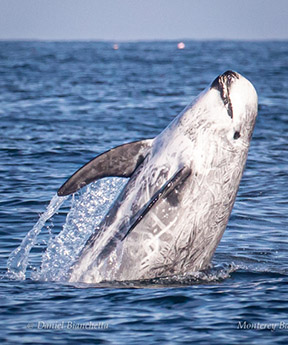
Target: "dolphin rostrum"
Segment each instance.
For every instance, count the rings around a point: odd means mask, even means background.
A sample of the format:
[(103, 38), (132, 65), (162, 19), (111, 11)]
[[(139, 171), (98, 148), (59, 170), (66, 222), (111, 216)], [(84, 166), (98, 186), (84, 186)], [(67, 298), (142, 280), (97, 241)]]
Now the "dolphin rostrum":
[(237, 72), (227, 71), (218, 77), (194, 100), (155, 138), (121, 145), (96, 157), (77, 171), (58, 191), (59, 196), (67, 195), (98, 179), (110, 176), (129, 177), (130, 179), (106, 216), (88, 240), (78, 259), (71, 268), (70, 281), (92, 283), (111, 280), (130, 280), (147, 279), (191, 272), (208, 268), (212, 257), (224, 232), (233, 206), (244, 169), (257, 114), (257, 94), (252, 84)]

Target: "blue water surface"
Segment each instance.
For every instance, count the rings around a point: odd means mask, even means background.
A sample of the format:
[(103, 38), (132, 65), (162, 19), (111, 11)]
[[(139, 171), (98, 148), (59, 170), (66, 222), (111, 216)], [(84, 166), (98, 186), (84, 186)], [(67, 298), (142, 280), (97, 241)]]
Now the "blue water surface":
[[(288, 304), (287, 299), (288, 265), (288, 100), (288, 42), (272, 42), (188, 41), (184, 50), (177, 50), (177, 42), (156, 42), (122, 43), (116, 51), (110, 42), (2, 42), (0, 44), (0, 220), (0, 241), (1, 298), (0, 342), (10, 344), (128, 344), (259, 344), (288, 344)], [(214, 269), (199, 279), (180, 277), (143, 282), (107, 283), (93, 286), (69, 284), (59, 273), (76, 247), (69, 247), (62, 256), (66, 261), (61, 261), (56, 247), (47, 255), (47, 249), (66, 225), (66, 230), (75, 221), (96, 217), (93, 206), (99, 199), (98, 185), (66, 200), (57, 213), (43, 227), (30, 252), (24, 276), (10, 276), (7, 269), (9, 256), (19, 245), (38, 220), (63, 182), (78, 168), (101, 152), (123, 143), (156, 136), (189, 102), (219, 74), (229, 69), (235, 70), (247, 77), (256, 87), (259, 97), (259, 113), (245, 171), (229, 224), (213, 259)], [(115, 185), (103, 186), (108, 203), (119, 181)], [(70, 208), (76, 211), (66, 220)], [(53, 255), (58, 267), (51, 265)]]

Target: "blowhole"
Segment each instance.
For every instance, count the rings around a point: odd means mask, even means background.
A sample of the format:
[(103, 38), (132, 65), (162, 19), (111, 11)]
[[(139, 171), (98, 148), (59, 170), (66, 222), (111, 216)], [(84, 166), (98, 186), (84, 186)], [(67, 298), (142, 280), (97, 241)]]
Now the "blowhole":
[(233, 138), (234, 140), (238, 140), (236, 139), (240, 138), (240, 136), (241, 136), (239, 131), (235, 131)]

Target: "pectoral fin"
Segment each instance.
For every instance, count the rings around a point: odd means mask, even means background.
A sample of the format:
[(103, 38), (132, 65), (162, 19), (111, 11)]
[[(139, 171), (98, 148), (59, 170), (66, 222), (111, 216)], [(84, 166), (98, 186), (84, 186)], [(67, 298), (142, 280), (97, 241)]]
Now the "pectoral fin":
[(110, 176), (125, 177), (130, 177), (138, 166), (142, 163), (150, 149), (153, 141), (153, 139), (149, 139), (147, 140), (139, 141), (126, 144), (116, 147), (96, 157), (82, 167), (69, 178), (61, 187), (57, 192), (58, 196), (63, 196), (71, 194), (90, 183), (101, 178)]
[(191, 169), (185, 166), (184, 166), (175, 173), (170, 180), (169, 180), (153, 195), (149, 202), (144, 205), (135, 216), (129, 229), (126, 233), (122, 239), (122, 242), (129, 234), (141, 221), (150, 210), (156, 204), (161, 200), (165, 198), (169, 198), (173, 192), (177, 191), (191, 173)]

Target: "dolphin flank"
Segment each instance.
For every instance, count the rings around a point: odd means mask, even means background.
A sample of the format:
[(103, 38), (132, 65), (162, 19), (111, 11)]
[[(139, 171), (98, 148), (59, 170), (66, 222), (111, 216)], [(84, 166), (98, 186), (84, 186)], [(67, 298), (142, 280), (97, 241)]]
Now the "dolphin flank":
[(129, 181), (105, 217), (88, 240), (76, 262), (71, 267), (70, 281), (92, 283), (111, 280), (130, 280), (147, 279), (191, 272), (207, 269), (224, 232), (234, 203), (247, 158), (248, 150), (254, 127), (258, 108), (257, 94), (252, 84), (237, 72), (227, 71), (218, 77), (201, 93), (155, 138), (121, 145), (96, 157), (81, 168), (57, 191), (59, 196), (69, 195), (95, 180), (109, 176), (130, 177)]

